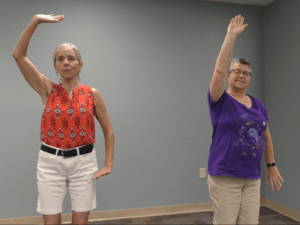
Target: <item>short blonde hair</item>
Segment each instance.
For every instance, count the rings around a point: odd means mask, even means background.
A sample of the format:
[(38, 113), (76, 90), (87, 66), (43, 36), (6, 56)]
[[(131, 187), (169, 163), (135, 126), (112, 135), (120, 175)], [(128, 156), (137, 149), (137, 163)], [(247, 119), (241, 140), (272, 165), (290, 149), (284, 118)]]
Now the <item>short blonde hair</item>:
[(74, 51), (77, 57), (79, 63), (81, 63), (81, 54), (79, 50), (74, 44), (70, 43), (62, 43), (64, 44), (59, 44), (61, 45), (57, 46), (52, 55), (52, 57), (55, 65), (56, 61), (56, 55), (59, 50), (64, 47), (71, 47)]

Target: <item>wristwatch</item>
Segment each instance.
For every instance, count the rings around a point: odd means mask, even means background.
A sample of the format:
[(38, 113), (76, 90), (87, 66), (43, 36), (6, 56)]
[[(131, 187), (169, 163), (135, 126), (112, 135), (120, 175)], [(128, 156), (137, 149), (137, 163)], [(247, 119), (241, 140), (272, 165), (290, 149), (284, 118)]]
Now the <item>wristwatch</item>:
[(268, 168), (272, 166), (275, 166), (277, 164), (273, 163), (268, 163), (266, 164), (267, 168)]

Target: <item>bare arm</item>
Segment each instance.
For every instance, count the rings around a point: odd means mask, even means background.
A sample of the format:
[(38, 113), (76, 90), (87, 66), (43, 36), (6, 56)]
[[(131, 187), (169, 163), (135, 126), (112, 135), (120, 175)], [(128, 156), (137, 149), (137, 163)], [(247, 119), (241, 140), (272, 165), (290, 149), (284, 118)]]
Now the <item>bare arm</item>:
[(26, 27), (21, 35), (17, 44), (12, 54), (23, 75), (26, 80), (35, 91), (39, 93), (42, 98), (48, 95), (47, 90), (50, 90), (53, 84), (48, 78), (39, 73), (35, 66), (28, 60), (27, 55), (27, 50), (29, 45), (30, 39), (38, 25), (41, 23), (58, 22), (63, 19), (63, 16), (43, 15), (35, 15)]
[(269, 128), (268, 126), (264, 134), (264, 138), (266, 146), (265, 149), (265, 160), (267, 164), (270, 163), (274, 163), (275, 161), (274, 157), (274, 153), (272, 141), (271, 135), (269, 129)]
[(113, 163), (114, 146), (115, 140), (114, 133), (110, 119), (107, 112), (105, 103), (103, 99), (103, 98), (98, 90), (93, 88), (93, 92), (95, 109), (95, 116), (99, 122), (103, 131), (104, 136), (105, 140), (106, 157), (105, 160), (105, 167), (112, 169)]
[[(274, 166), (268, 167), (267, 172), (267, 183), (271, 182), (270, 183), (272, 190), (274, 190), (274, 185), (276, 186), (277, 190), (280, 190), (280, 187), (282, 187), (281, 181), (282, 182), (284, 182), (284, 181), (280, 174), (276, 165)], [(265, 147), (264, 154), (266, 163), (274, 163), (275, 161), (274, 156), (274, 152), (271, 135), (269, 129), (269, 127), (268, 126), (264, 134), (265, 143)]]
[(237, 38), (244, 30), (248, 25), (247, 23), (243, 25), (244, 21), (244, 17), (242, 17), (239, 15), (232, 19), (229, 25), (227, 34), (216, 62), (215, 68), (213, 76), (210, 87), (210, 91), (213, 103), (214, 102), (215, 102), (219, 100), (219, 99), (222, 95), (223, 94), (226, 87), (226, 77), (227, 71), (229, 64), (233, 51), (235, 42)]

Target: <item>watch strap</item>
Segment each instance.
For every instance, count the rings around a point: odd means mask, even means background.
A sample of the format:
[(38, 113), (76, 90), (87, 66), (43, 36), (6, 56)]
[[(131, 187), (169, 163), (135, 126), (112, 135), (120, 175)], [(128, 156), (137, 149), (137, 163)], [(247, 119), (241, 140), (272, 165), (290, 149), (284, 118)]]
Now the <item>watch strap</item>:
[(270, 166), (275, 166), (277, 164), (273, 163), (270, 163), (266, 164), (267, 168), (272, 167)]

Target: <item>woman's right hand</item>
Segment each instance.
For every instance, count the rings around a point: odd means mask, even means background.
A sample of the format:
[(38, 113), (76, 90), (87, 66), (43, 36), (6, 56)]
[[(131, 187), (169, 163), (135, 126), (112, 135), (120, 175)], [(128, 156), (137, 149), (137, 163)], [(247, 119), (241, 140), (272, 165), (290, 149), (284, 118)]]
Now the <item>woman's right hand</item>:
[(63, 18), (64, 20), (64, 15), (61, 15), (53, 16), (53, 14), (48, 15), (42, 14), (38, 14), (34, 16), (34, 20), (35, 20), (39, 23), (56, 23), (62, 20)]
[(242, 16), (240, 15), (233, 18), (232, 19), (228, 27), (228, 35), (235, 35), (237, 37), (243, 32), (248, 25), (249, 24), (244, 24), (243, 26), (244, 21), (244, 17), (240, 17)]

